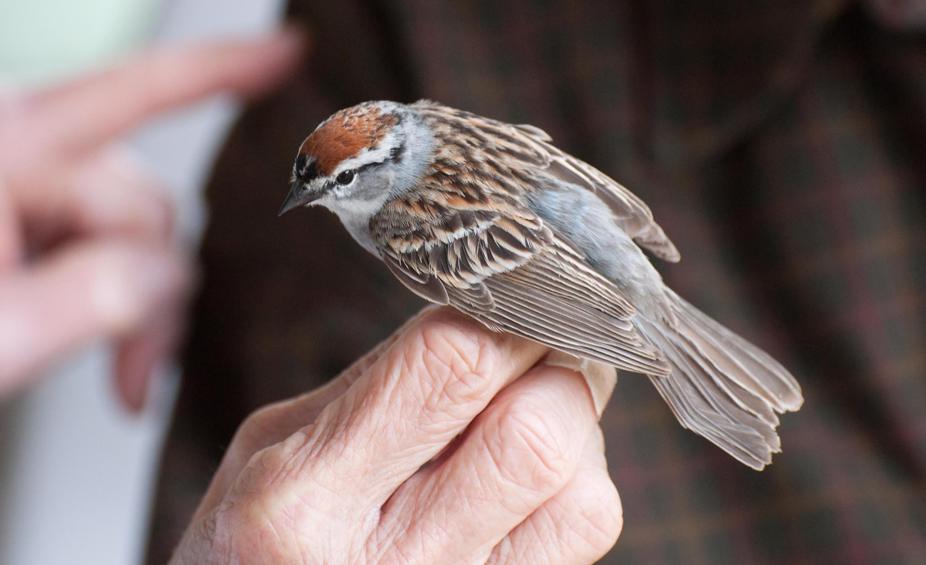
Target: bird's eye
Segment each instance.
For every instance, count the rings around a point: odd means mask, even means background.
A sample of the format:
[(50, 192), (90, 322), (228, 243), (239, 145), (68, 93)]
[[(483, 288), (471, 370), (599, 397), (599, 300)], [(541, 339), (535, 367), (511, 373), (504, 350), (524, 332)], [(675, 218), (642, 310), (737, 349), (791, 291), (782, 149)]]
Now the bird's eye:
[(338, 175), (335, 180), (338, 184), (342, 185), (346, 185), (351, 183), (354, 178), (355, 174), (354, 170), (345, 170)]

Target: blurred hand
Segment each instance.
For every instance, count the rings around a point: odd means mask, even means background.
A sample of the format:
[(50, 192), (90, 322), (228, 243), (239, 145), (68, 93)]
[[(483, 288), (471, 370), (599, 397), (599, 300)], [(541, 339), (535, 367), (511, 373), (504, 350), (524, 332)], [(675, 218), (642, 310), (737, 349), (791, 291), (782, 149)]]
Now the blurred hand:
[(110, 145), (113, 139), (154, 116), (220, 92), (255, 95), (277, 83), (292, 69), (300, 50), (300, 37), (291, 30), (256, 40), (215, 43), (201, 46), (148, 52), (116, 69), (94, 74), (45, 91), (0, 95), (0, 397), (24, 385), (61, 355), (97, 339), (117, 339), (116, 379), (120, 396), (129, 408), (141, 408), (152, 368), (166, 355), (178, 328), (179, 313), (190, 279), (187, 263), (172, 243), (172, 209), (165, 193), (124, 154)]
[(507, 335), (493, 333), (448, 309), (429, 309), (329, 384), (315, 392), (260, 409), (240, 427), (174, 558), (174, 563), (558, 563), (591, 563), (612, 547), (622, 527), (621, 503), (606, 470), (602, 435), (588, 390), (581, 376), (564, 369), (534, 365), (547, 353), (541, 346)]

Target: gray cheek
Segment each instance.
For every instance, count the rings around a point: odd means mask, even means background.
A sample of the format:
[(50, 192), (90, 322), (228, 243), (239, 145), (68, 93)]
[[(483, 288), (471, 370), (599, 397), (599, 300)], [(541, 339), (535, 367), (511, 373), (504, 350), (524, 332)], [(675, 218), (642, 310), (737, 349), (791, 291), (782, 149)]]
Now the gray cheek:
[(361, 184), (357, 186), (354, 192), (354, 197), (359, 200), (368, 201), (379, 201), (383, 200), (384, 196), (389, 194), (393, 191), (396, 180), (395, 175), (391, 172), (383, 172), (371, 175), (359, 181)]
[(382, 180), (381, 187), (385, 190), (391, 191), (395, 187), (396, 181), (396, 176), (393, 172), (389, 172), (389, 173), (382, 175)]

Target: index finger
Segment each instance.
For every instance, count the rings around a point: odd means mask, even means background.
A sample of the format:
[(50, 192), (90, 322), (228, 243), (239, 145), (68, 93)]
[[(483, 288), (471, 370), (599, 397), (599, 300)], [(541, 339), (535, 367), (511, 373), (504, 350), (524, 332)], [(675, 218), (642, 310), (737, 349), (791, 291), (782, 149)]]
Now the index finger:
[(16, 159), (6, 159), (8, 164), (25, 168), (35, 164), (35, 159), (68, 157), (88, 148), (94, 148), (138, 125), (155, 114), (191, 103), (220, 92), (231, 92), (248, 95), (256, 94), (276, 84), (291, 71), (301, 52), (304, 37), (292, 27), (267, 36), (249, 40), (231, 40), (178, 48), (163, 48), (143, 54), (121, 65), (30, 96), (25, 103), (26, 115), (16, 123), (20, 128), (6, 128), (7, 132), (0, 132), (0, 146), (19, 153)]

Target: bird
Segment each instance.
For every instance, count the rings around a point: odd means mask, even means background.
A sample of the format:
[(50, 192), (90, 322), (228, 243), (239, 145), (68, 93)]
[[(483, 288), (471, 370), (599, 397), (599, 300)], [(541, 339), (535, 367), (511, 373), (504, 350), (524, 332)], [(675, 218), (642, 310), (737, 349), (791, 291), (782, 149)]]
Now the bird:
[(299, 207), (322, 206), (335, 214), (356, 242), (379, 259), (404, 286), (427, 301), (452, 306), (496, 332), (508, 332), (578, 358), (647, 376), (682, 426), (707, 439), (750, 468), (762, 470), (781, 449), (778, 415), (799, 410), (804, 400), (796, 378), (771, 356), (688, 303), (666, 285), (645, 252), (665, 261), (679, 262), (680, 252), (657, 223), (649, 207), (635, 194), (591, 165), (557, 148), (546, 131), (532, 125), (506, 123), (424, 99), (408, 104), (390, 101), (369, 101), (337, 111), (317, 126), (300, 145), (292, 170), (291, 185), (278, 215)]

